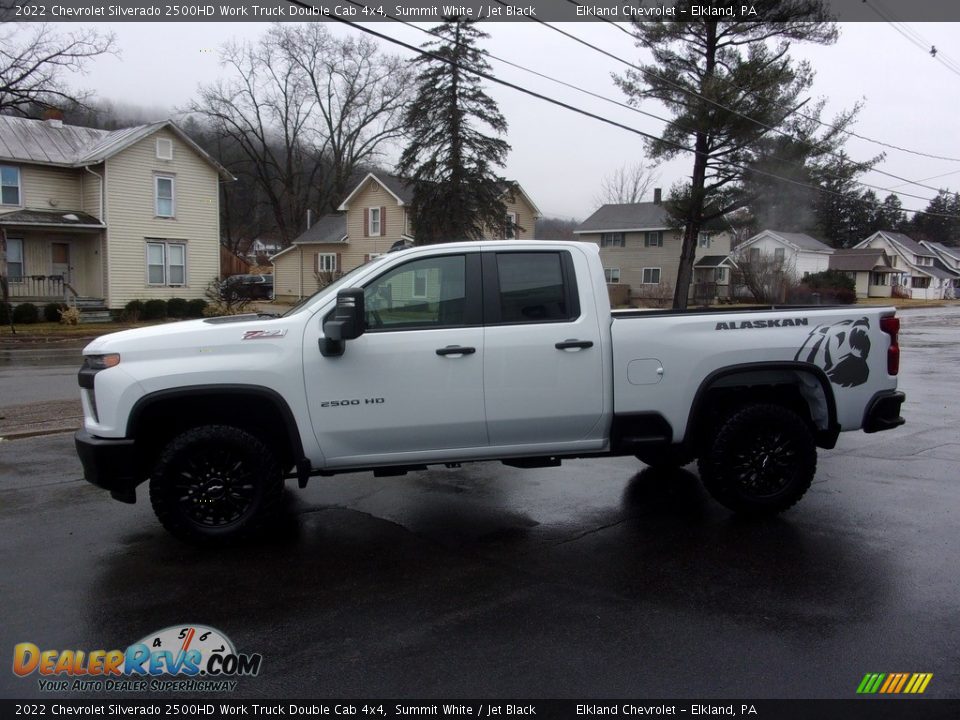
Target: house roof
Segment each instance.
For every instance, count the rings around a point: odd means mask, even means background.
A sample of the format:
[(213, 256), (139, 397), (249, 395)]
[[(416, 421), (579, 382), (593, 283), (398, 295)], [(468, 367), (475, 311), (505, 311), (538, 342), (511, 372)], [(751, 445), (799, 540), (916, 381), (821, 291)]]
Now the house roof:
[(882, 236), (891, 241), (902, 249), (914, 255), (931, 257), (935, 257), (935, 253), (928, 249), (905, 234), (889, 231), (879, 231), (854, 247), (860, 248), (869, 242), (878, 235)]
[(748, 239), (738, 246), (738, 250), (756, 242), (765, 237), (769, 237), (779, 241), (784, 244), (792, 246), (800, 251), (821, 252), (831, 253), (834, 252), (834, 248), (804, 233), (797, 233), (783, 232), (771, 230), (764, 230)]
[(725, 264), (734, 267), (736, 266), (733, 260), (729, 256), (723, 255), (707, 255), (696, 261), (694, 267), (701, 268), (719, 267)]
[(939, 257), (934, 259), (934, 267), (948, 273), (951, 278), (960, 278), (960, 270), (955, 269), (944, 263)]
[(344, 213), (323, 215), (307, 230), (294, 240), (292, 244), (309, 244), (336, 243), (345, 241), (347, 237), (347, 219)]
[(94, 216), (79, 211), (69, 210), (42, 210), (24, 209), (0, 215), (0, 225), (15, 226), (71, 227), (76, 228), (92, 228), (101, 229), (107, 227)]
[(662, 204), (651, 202), (615, 204), (606, 204), (602, 206), (590, 216), (573, 231), (576, 234), (604, 232), (616, 232), (654, 230), (664, 230), (670, 228), (669, 214)]
[(923, 240), (918, 244), (933, 251), (938, 255), (946, 255), (956, 260), (960, 261), (960, 248), (947, 246), (941, 243)]
[(112, 131), (64, 124), (58, 121), (47, 121), (0, 115), (0, 160), (73, 168), (97, 164), (129, 147), (135, 143), (165, 128), (172, 132), (206, 161), (225, 179), (231, 180), (236, 179), (174, 123), (168, 120)]
[(936, 266), (925, 266), (916, 268), (921, 272), (940, 279), (943, 280), (951, 280), (960, 277), (957, 273), (951, 271), (942, 266), (939, 267), (935, 265)]
[(872, 271), (883, 272), (896, 272), (890, 265), (887, 257), (883, 250), (872, 248), (863, 249), (837, 249), (829, 260), (829, 269), (847, 272), (868, 272)]
[(295, 239), (290, 246), (271, 256), (271, 262), (277, 258), (303, 245), (330, 244), (345, 243), (347, 240), (346, 217), (344, 213), (324, 215), (320, 218), (307, 230)]
[[(370, 172), (363, 178), (344, 200), (338, 208), (341, 212), (347, 210), (350, 202), (362, 189), (367, 180), (372, 178), (382, 185), (397, 201), (398, 205), (403, 206), (407, 205), (412, 201), (416, 183), (408, 179), (395, 175), (382, 172)], [(535, 217), (541, 217), (542, 213), (529, 196), (517, 182), (508, 180), (502, 183), (503, 194), (513, 190), (519, 191), (534, 211)]]

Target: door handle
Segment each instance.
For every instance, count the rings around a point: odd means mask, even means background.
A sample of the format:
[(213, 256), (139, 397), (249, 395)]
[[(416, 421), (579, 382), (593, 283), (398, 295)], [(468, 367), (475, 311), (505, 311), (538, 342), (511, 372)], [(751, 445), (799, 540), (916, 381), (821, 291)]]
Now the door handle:
[(556, 343), (555, 348), (560, 350), (575, 349), (585, 349), (593, 346), (593, 341), (584, 341), (572, 339), (569, 339), (565, 341)]
[(474, 354), (477, 350), (473, 347), (468, 347), (451, 345), (443, 348), (440, 348), (435, 351), (437, 355), (441, 356), (456, 355), (465, 355)]

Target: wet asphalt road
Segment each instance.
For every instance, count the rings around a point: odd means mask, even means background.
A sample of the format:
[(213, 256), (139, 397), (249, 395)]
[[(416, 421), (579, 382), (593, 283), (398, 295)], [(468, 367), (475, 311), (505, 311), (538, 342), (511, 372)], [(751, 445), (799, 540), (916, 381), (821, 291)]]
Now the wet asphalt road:
[[(222, 550), (198, 550), (173, 540), (155, 522), (142, 489), (137, 506), (121, 505), (83, 481), (68, 434), (0, 444), (1, 659), (17, 642), (30, 641), (44, 648), (120, 649), (153, 631), (180, 623), (203, 623), (223, 630), (242, 652), (263, 653), (262, 674), (242, 681), (234, 697), (526, 697), (851, 698), (865, 672), (933, 672), (926, 696), (960, 698), (960, 307), (904, 313), (902, 387), (908, 394), (906, 427), (874, 435), (844, 433), (836, 450), (822, 453), (816, 483), (799, 506), (766, 524), (739, 521), (707, 497), (691, 470), (660, 475), (627, 458), (565, 463), (561, 468), (523, 471), (491, 463), (380, 479), (364, 474), (312, 480), (305, 492), (290, 488), (284, 530), (270, 541)], [(0, 670), (0, 697), (40, 697), (35, 679), (18, 679)]]

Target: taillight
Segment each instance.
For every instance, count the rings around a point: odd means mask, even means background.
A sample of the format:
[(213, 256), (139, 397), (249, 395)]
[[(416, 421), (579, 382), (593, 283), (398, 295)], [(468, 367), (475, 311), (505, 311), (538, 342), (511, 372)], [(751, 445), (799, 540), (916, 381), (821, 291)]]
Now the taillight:
[(894, 376), (898, 374), (900, 357), (900, 349), (898, 343), (898, 335), (900, 327), (900, 319), (894, 316), (888, 316), (880, 318), (880, 329), (884, 332), (890, 335), (890, 345), (887, 355), (887, 360), (888, 374)]

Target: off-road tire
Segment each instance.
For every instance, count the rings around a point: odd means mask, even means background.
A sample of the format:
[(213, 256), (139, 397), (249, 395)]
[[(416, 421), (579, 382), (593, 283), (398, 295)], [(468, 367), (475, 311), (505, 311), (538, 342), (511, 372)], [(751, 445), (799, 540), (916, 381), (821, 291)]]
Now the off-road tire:
[(162, 451), (154, 467), (150, 481), (150, 501), (156, 516), (166, 529), (179, 538), (193, 543), (221, 544), (254, 534), (274, 519), (278, 513), (283, 487), (283, 475), (275, 455), (260, 439), (248, 432), (232, 426), (208, 425), (187, 430), (170, 441)]
[(786, 407), (770, 404), (752, 404), (740, 408), (720, 424), (714, 440), (708, 443), (699, 460), (698, 466), (702, 482), (713, 498), (736, 513), (755, 516), (775, 515), (788, 509), (798, 502), (810, 486), (816, 471), (817, 457), (815, 441), (808, 425), (800, 416)]

